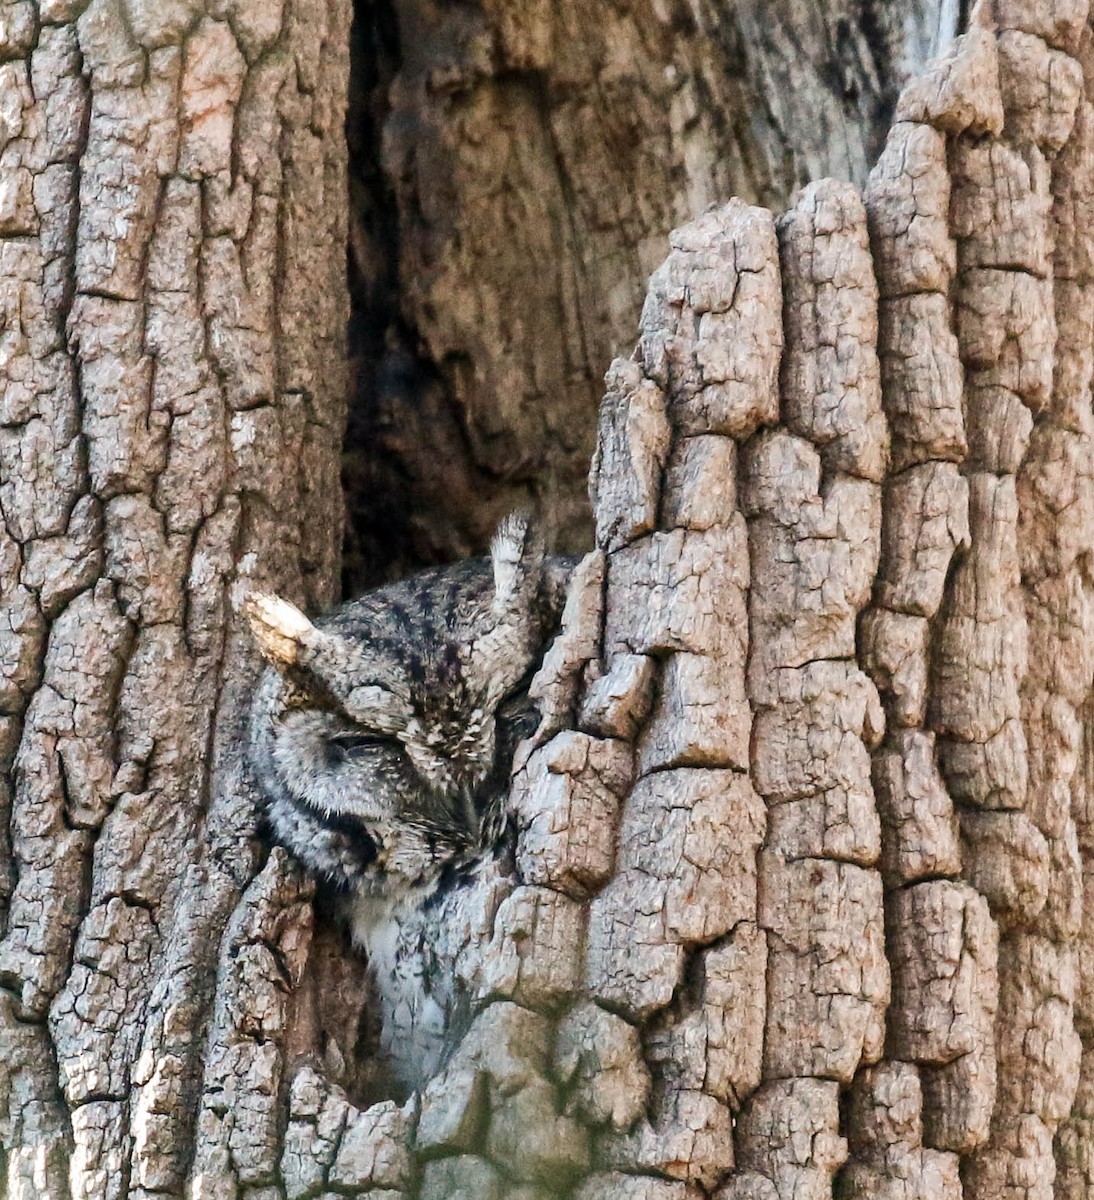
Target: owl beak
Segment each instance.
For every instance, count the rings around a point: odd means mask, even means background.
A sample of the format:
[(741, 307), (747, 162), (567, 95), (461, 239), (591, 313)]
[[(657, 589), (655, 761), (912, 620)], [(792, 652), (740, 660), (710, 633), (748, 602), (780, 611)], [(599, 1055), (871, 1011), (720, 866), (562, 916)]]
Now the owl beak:
[(280, 669), (301, 665), (310, 658), (323, 636), (302, 612), (289, 602), (271, 593), (252, 591), (245, 596), (240, 604), (240, 611), (247, 621), (252, 635), (261, 654), (270, 664)]

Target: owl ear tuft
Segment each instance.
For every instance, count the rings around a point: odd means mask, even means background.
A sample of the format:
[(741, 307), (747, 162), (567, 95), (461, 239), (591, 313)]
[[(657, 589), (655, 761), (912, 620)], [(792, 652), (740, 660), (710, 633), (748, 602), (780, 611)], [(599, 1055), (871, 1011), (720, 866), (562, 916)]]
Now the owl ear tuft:
[(499, 523), (491, 543), (491, 553), (495, 590), (493, 605), (495, 612), (502, 612), (511, 606), (531, 573), (542, 565), (544, 553), (540, 538), (537, 534), (531, 512), (522, 508), (510, 514)]
[(275, 667), (282, 669), (299, 665), (306, 651), (314, 646), (321, 635), (307, 617), (291, 603), (271, 593), (252, 591), (245, 596), (240, 604), (240, 610), (247, 621), (252, 635), (262, 656)]

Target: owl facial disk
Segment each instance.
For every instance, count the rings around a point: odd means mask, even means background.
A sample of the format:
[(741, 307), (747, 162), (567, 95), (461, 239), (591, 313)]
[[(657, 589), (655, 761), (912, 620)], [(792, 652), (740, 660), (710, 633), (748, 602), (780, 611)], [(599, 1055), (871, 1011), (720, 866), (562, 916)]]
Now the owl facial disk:
[(412, 719), (412, 710), (407, 700), (393, 691), (374, 683), (354, 687), (345, 698), (343, 706), (347, 715), (356, 723), (366, 729), (393, 735), (401, 733)]
[(414, 767), (425, 782), (442, 792), (451, 794), (466, 788), (475, 788), (486, 778), (493, 764), (495, 739), (493, 720), (485, 720), (482, 712), (476, 709), (461, 723), (448, 722), (427, 724), (415, 716), (399, 736)]
[(245, 597), (240, 607), (260, 653), (292, 686), (321, 703), (324, 698), (334, 701), (352, 722), (383, 734), (393, 735), (405, 727), (412, 711), (405, 698), (373, 681), (358, 684), (355, 680), (368, 673), (367, 661), (361, 650), (336, 633), (318, 628), (294, 605), (273, 594), (253, 592)]
[(294, 800), (328, 816), (350, 816), (384, 835), (401, 820), (403, 811), (419, 786), (403, 746), (397, 739), (354, 727), (335, 714), (317, 709), (289, 709), (273, 722), (270, 752), (277, 777)]

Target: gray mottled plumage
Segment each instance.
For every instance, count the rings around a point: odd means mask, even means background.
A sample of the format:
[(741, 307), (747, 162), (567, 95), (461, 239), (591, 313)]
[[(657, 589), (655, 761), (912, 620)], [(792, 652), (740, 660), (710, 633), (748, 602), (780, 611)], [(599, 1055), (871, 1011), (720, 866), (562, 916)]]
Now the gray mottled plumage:
[(462, 562), (377, 589), (315, 624), (277, 597), (252, 593), (243, 606), (257, 643), (271, 666), (262, 677), (252, 707), (249, 760), (264, 800), (270, 830), (313, 874), (339, 892), (354, 940), (366, 951), (382, 997), (382, 1049), (403, 1085), (418, 1086), (436, 1070), (459, 1027), (466, 1000), (459, 970), (467, 939), (489, 929), (495, 906), (507, 887), (505, 796), (514, 747), (536, 724), (526, 687), (558, 620), (569, 562), (545, 557), (522, 514), (503, 521), (493, 541), (491, 559)]

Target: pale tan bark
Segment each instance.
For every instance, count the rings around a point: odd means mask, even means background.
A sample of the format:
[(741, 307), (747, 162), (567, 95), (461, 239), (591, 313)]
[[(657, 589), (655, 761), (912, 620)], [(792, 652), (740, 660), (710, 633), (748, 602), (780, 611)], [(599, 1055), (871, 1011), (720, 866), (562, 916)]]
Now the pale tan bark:
[(520, 884), (471, 949), (479, 1015), (442, 1075), (404, 1105), (374, 1097), (363, 968), (311, 903), (311, 888), (282, 851), (264, 852), (241, 759), (241, 721), (255, 664), (232, 613), (232, 596), (255, 579), (317, 609), (334, 597), (341, 392), (344, 4), (63, 2), (9, 6), (0, 119), (0, 246), (5, 386), (0, 416), (0, 728), (9, 875), (0, 958), (0, 1190), (13, 1197), (414, 1197), (418, 1200), (771, 1200), (855, 1196), (1031, 1199), (1087, 1196), (1094, 1176), (1085, 858), (1090, 854), (1092, 454), (1094, 115), (1087, 5), (998, 0), (947, 58), (910, 85), (866, 188), (825, 180), (798, 192), (782, 217), (735, 199), (678, 228), (646, 294), (636, 352), (609, 368), (594, 464), (595, 548), (576, 569), (560, 637), (536, 683), (545, 722), (513, 778)]
[[(524, 980), (581, 973), (580, 1034), (563, 1025), (563, 1056), (522, 1082), (485, 1068), (491, 1122), (517, 1102), (546, 1129), (558, 1108), (594, 1126), (592, 1172), (576, 1194), (585, 1197), (931, 1196), (1007, 1197), (1087, 1194), (1079, 957), (1083, 944), (1080, 737), (1090, 686), (1090, 336), (1086, 237), (1077, 215), (1089, 193), (1080, 46), (1087, 10), (1000, 9), (998, 31), (982, 9), (956, 52), (905, 92), (888, 148), (861, 199), (846, 183), (810, 186), (779, 221), (735, 201), (676, 232), (670, 257), (652, 279), (635, 358), (611, 369), (594, 474), (599, 546), (574, 590), (572, 622), (542, 684), (556, 718), (569, 704), (572, 724), (532, 755), (519, 790), (525, 871), (539, 871), (538, 912), (511, 929)], [(558, 1178), (560, 1161), (509, 1161), (487, 1134), (480, 1152), (494, 1167), (460, 1158), (460, 1172)], [(579, 949), (538, 934), (564, 896), (587, 906), (587, 937)], [(589, 848), (582, 831), (618, 812), (614, 863), (599, 855), (588, 900)], [(557, 1127), (551, 1146), (584, 1173), (586, 1145)], [(629, 744), (634, 769), (605, 790), (597, 756), (623, 762)], [(503, 1038), (514, 987), (479, 1017)], [(539, 991), (523, 999), (552, 1017), (559, 996)], [(604, 610), (600, 637), (584, 624), (599, 596)], [(640, 1116), (625, 1101), (649, 1087)], [(543, 1078), (562, 1085), (552, 1105)]]
[[(0, 321), (4, 351), (0, 433), (0, 769), (5, 844), (4, 935), (0, 947), (0, 1128), (5, 1152), (0, 1192), (13, 1198), (179, 1195), (192, 1166), (195, 1122), (229, 1194), (271, 1168), (232, 1140), (232, 1096), (217, 1093), (209, 1023), (218, 942), (258, 862), (251, 797), (240, 787), (240, 721), (255, 663), (231, 616), (232, 588), (260, 579), (315, 607), (333, 600), (338, 549), (338, 450), (344, 418), (344, 153), (339, 128), (346, 97), (348, 6), (339, 2), (55, 1), (3, 6), (0, 81)], [(294, 961), (291, 929), (284, 947), (248, 904), (228, 927), (237, 967)], [(275, 1017), (256, 1008), (235, 1052), (237, 1068), (264, 1024)], [(268, 1061), (259, 1092), (275, 1105), (280, 1068)], [(262, 1105), (250, 1098), (253, 1142)]]
[(885, 138), (900, 85), (951, 35), (960, 5), (953, 0), (495, 0), (453, 5), (424, 0), (376, 0), (358, 3), (357, 98), (351, 118), (351, 227), (356, 305), (351, 332), (355, 403), (349, 431), (348, 503), (355, 518), (345, 572), (353, 588), (430, 561), (483, 552), (498, 518), (533, 495), (555, 526), (560, 548), (580, 553), (589, 539), (585, 484), (605, 366), (615, 355), (628, 354), (648, 275), (662, 259), (667, 231), (732, 195), (780, 209), (796, 186), (828, 175), (863, 182)]

